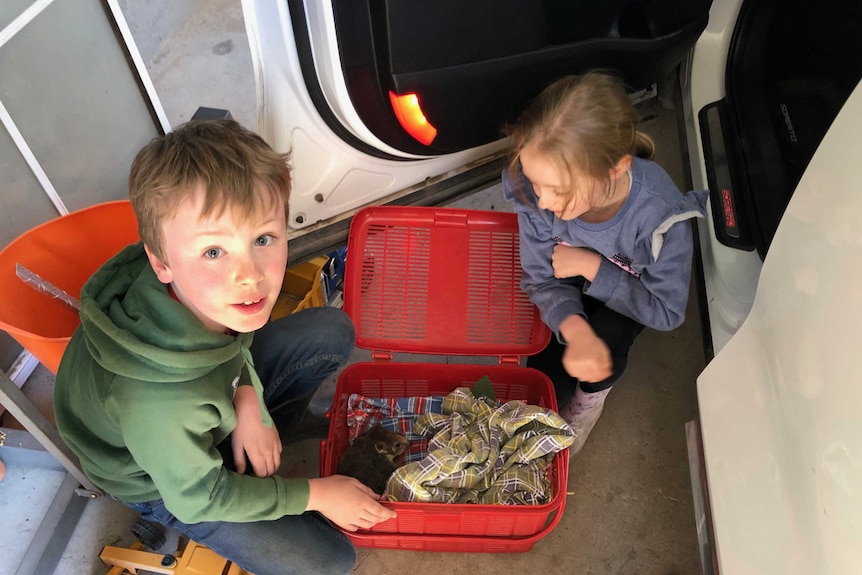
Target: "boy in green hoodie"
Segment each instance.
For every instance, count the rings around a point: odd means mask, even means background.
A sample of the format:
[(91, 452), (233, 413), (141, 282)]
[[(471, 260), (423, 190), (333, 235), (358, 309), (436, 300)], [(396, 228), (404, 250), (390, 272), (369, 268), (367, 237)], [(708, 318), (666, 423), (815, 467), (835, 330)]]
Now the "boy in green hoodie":
[(353, 478), (334, 476), (308, 479), (277, 476), (282, 446), (273, 417), (285, 435), (298, 424), (321, 381), (344, 364), (354, 346), (354, 328), (344, 312), (328, 307), (308, 309), (270, 323), (268, 319), (282, 284), (287, 259), (286, 208), (291, 185), (286, 155), (276, 153), (259, 137), (230, 119), (188, 123), (144, 146), (133, 162), (128, 184), (142, 242), (126, 247), (95, 273), (82, 288), (81, 325), (71, 339), (57, 373), (54, 402), (57, 425), (63, 439), (77, 455), (86, 474), (97, 485), (147, 518), (175, 529), (256, 575), (350, 573), (355, 559), (354, 547), (329, 521), (349, 530), (368, 528), (395, 515), (377, 501), (379, 496)]

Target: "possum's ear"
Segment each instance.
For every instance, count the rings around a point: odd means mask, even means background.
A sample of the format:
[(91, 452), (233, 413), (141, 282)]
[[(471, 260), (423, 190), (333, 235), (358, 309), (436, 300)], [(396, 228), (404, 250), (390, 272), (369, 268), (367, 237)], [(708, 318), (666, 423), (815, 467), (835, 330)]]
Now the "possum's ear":
[(401, 455), (405, 450), (406, 451), (409, 446), (409, 442), (405, 437), (403, 440), (396, 443), (394, 447), (394, 455)]

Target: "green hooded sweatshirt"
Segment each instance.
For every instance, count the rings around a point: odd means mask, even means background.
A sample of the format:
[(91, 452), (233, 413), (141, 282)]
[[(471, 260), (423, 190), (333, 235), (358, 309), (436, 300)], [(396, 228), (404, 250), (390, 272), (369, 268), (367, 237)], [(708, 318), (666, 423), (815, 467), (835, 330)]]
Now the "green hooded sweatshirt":
[(241, 475), (226, 469), (216, 447), (235, 427), (237, 422), (232, 400), (237, 385), (254, 385), (266, 425), (273, 424), (263, 405), (261, 385), (253, 367), (249, 350), (252, 334), (219, 334), (210, 332), (183, 304), (174, 300), (152, 270), (141, 243), (128, 246), (97, 271), (83, 287), (81, 297), (81, 326), (76, 330), (61, 361), (55, 383), (54, 408), (59, 434), (79, 458), (85, 474), (101, 489), (125, 502), (142, 502), (163, 499), (168, 510), (186, 524), (207, 521), (249, 522), (302, 513), (308, 504), (309, 480)]

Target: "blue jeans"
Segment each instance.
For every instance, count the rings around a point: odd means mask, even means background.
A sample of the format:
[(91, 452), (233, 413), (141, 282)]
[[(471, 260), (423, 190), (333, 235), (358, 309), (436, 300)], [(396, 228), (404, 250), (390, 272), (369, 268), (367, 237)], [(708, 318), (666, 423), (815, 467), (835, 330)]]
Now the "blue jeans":
[(220, 555), (255, 575), (308, 575), (349, 574), (355, 561), (355, 551), (349, 540), (317, 512), (307, 512), (298, 516), (284, 516), (277, 520), (245, 523), (209, 522), (186, 524), (177, 519), (166, 509), (162, 500), (142, 503), (125, 503), (129, 507), (138, 511), (145, 520), (157, 522), (169, 528), (175, 529), (195, 542), (205, 545)]
[[(349, 540), (321, 515), (315, 512), (307, 512), (297, 516), (284, 516), (276, 520), (244, 523), (214, 522), (186, 524), (177, 519), (165, 507), (162, 500), (140, 503), (124, 503), (129, 507), (140, 512), (143, 518), (177, 530), (188, 538), (206, 546), (255, 575), (325, 575), (350, 573), (355, 561), (355, 551)], [(267, 324), (255, 334), (251, 348), (256, 370), (264, 387), (264, 400), (279, 427), (299, 424), (311, 398), (323, 380), (345, 363), (354, 347), (354, 328), (348, 316), (340, 310), (328, 306), (304, 310)]]
[(281, 432), (286, 435), (299, 424), (313, 396), (323, 381), (346, 362), (354, 348), (355, 332), (350, 318), (343, 311), (329, 307), (319, 307), (307, 309), (268, 323), (256, 332), (250, 350), (263, 387), (264, 402)]

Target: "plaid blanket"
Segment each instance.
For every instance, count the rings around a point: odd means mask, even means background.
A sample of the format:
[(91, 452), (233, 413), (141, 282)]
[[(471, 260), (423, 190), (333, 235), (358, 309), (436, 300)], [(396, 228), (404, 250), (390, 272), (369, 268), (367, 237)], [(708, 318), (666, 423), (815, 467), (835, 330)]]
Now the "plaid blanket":
[(411, 462), (397, 469), (390, 478), (385, 495), (393, 501), (499, 504), (542, 504), (548, 502), (550, 485), (546, 470), (556, 452), (566, 448), (574, 442), (575, 432), (558, 414), (550, 410), (516, 401), (499, 404), (487, 398), (478, 399), (466, 388), (458, 388), (443, 399), (441, 413), (426, 413), (417, 417), (412, 432), (429, 439), (428, 454), (419, 461)]
[(414, 432), (414, 423), (419, 416), (425, 413), (441, 413), (444, 396), (389, 398), (371, 398), (358, 394), (351, 394), (348, 398), (346, 421), (348, 429), (348, 438), (350, 443), (364, 434), (376, 424), (380, 423), (386, 429), (400, 433), (410, 441), (410, 447), (402, 456), (403, 463), (419, 461), (427, 455), (429, 437)]

